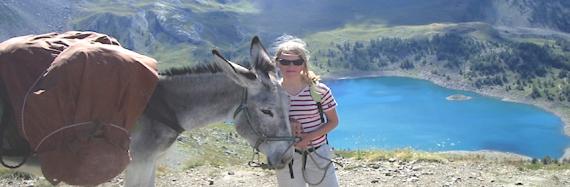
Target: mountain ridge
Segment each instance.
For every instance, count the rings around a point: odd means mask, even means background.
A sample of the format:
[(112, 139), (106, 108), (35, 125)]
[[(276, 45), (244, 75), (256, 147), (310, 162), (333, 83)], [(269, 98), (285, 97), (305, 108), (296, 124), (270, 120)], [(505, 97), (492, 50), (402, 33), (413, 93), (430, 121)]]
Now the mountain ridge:
[(211, 59), (211, 48), (219, 48), (228, 58), (240, 63), (247, 63), (249, 37), (259, 35), (267, 42), (285, 33), (296, 35), (308, 41), (309, 47), (314, 53), (315, 70), (322, 74), (365, 70), (374, 71), (397, 68), (409, 71), (418, 68), (431, 71), (435, 75), (451, 80), (452, 77), (464, 80), (476, 87), (496, 87), (523, 93), (532, 98), (546, 99), (553, 102), (570, 100), (570, 67), (570, 42), (569, 37), (570, 23), (565, 19), (570, 12), (570, 1), (554, 0), (548, 3), (529, 0), (510, 0), (504, 1), (482, 0), (466, 0), (462, 1), (442, 0), (425, 1), (417, 0), (393, 1), (389, 0), (365, 1), (354, 3), (338, 0), (294, 0), (290, 1), (262, 0), (163, 0), (159, 1), (139, 0), (87, 0), (75, 1), (69, 0), (55, 1), (23, 0), (19, 1), (5, 1), (0, 4), (2, 19), (0, 23), (0, 40), (17, 34), (21, 35), (47, 31), (86, 30), (105, 33), (117, 38), (127, 48), (154, 57), (160, 62), (160, 69), (205, 63)]

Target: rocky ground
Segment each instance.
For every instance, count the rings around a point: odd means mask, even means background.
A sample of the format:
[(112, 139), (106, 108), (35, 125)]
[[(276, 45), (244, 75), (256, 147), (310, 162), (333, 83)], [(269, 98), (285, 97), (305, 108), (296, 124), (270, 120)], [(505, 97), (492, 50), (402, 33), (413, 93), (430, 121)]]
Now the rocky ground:
[[(497, 165), (487, 162), (477, 163), (465, 161), (460, 162), (438, 163), (391, 161), (366, 162), (350, 160), (342, 160), (346, 166), (337, 170), (341, 186), (570, 186), (570, 170), (556, 171), (535, 170), (531, 171), (522, 171), (513, 166), (503, 165)], [(181, 173), (172, 173), (160, 177), (158, 185), (165, 186), (181, 185), (197, 186), (276, 186), (276, 181), (273, 172), (243, 167), (221, 168), (200, 167)]]
[[(432, 153), (406, 149), (402, 150), (346, 151), (338, 150), (336, 159), (343, 167), (336, 166), (339, 180), (341, 186), (570, 186), (570, 163), (563, 164), (553, 163), (545, 165), (539, 160), (533, 164), (530, 158), (512, 154), (486, 151), (472, 152), (448, 152)], [(161, 160), (157, 170), (157, 186), (277, 186), (274, 171), (248, 167), (246, 163), (251, 157), (251, 149), (243, 139), (236, 135), (232, 126), (220, 124), (186, 133), (180, 136), (173, 147), (169, 149)], [(45, 179), (28, 174), (16, 173), (6, 170), (0, 170), (0, 186), (51, 186)], [(120, 175), (111, 181), (100, 186), (122, 186), (124, 182), (124, 175)]]
[[(339, 160), (345, 167), (338, 167), (337, 171), (341, 186), (570, 186), (570, 169), (560, 170), (534, 170), (522, 169), (513, 165), (488, 160), (484, 161), (456, 161), (440, 162), (404, 161), (396, 159), (392, 159), (381, 161), (366, 161), (351, 159), (341, 159)], [(240, 166), (225, 168), (202, 166), (182, 172), (169, 173), (160, 177), (157, 183), (161, 186), (276, 186), (276, 180), (273, 171), (268, 171)]]
[[(566, 166), (550, 168), (532, 169), (519, 164), (520, 159), (499, 153), (464, 153), (471, 155), (475, 154), (480, 156), (469, 156), (469, 159), (446, 159), (439, 161), (429, 161), (398, 159), (394, 158), (374, 161), (362, 159), (337, 157), (337, 160), (345, 166), (336, 168), (341, 186), (570, 186), (570, 168)], [(204, 165), (193, 168), (178, 170), (171, 168), (161, 168), (157, 180), (157, 186), (277, 186), (274, 171), (249, 167), (245, 165), (223, 166), (214, 166)], [(4, 177), (0, 182), (0, 186), (44, 186), (49, 185), (42, 178), (21, 176)], [(122, 186), (124, 177), (120, 176), (108, 183), (101, 186)], [(488, 156), (498, 154), (499, 156)]]

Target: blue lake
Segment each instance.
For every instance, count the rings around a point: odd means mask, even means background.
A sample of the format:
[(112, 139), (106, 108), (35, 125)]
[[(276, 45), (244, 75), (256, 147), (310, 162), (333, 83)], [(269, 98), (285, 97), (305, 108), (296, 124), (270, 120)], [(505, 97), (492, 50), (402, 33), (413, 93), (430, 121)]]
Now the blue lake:
[[(479, 95), (471, 92), (443, 88), (428, 81), (398, 77), (381, 77), (377, 78), (367, 78), (323, 81), (331, 88), (338, 103), (337, 111), (340, 119), (340, 125), (329, 134), (329, 142), (338, 149), (360, 150), (365, 149), (393, 149), (410, 148), (427, 151), (466, 150), (494, 150), (515, 153), (540, 158), (547, 156), (558, 158), (563, 155), (564, 149), (570, 146), (570, 137), (563, 135), (563, 123), (557, 116), (534, 106), (523, 104), (502, 101), (498, 99)], [(469, 100), (459, 101), (450, 101), (445, 98), (454, 94), (462, 94), (473, 98)]]

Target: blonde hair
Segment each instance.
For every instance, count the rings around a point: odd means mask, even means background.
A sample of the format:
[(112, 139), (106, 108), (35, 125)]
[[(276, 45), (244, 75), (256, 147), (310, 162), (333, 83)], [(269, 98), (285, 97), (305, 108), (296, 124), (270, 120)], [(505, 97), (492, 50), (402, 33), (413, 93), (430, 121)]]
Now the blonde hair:
[(276, 39), (276, 41), (274, 44), (275, 57), (274, 58), (275, 62), (277, 62), (278, 58), (284, 53), (297, 55), (306, 62), (303, 65), (303, 69), (301, 73), (302, 78), (306, 83), (311, 85), (314, 84), (320, 80), (320, 77), (313, 72), (314, 71), (309, 70), (309, 66), (310, 53), (306, 47), (306, 43), (302, 40), (296, 37), (289, 35), (282, 35)]

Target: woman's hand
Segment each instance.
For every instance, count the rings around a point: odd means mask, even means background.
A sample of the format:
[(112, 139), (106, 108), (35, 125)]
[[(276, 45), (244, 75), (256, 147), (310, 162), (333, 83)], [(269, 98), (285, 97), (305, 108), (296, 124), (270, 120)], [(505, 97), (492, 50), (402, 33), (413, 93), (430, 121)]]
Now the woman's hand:
[(301, 139), (301, 141), (295, 143), (295, 147), (298, 149), (304, 150), (311, 145), (312, 141), (312, 138), (308, 135), (310, 134), (302, 134), (299, 136)]
[(288, 119), (290, 120), (291, 128), (294, 136), (299, 137), (301, 136), (303, 132), (301, 124), (296, 120), (292, 118)]
[(295, 142), (295, 147), (299, 149), (306, 149), (311, 142), (311, 138), (308, 137), (308, 134), (304, 134), (303, 131), (303, 129), (301, 125), (297, 120), (290, 118), (291, 127), (293, 132), (293, 135), (297, 137), (301, 138), (301, 140), (297, 142)]

